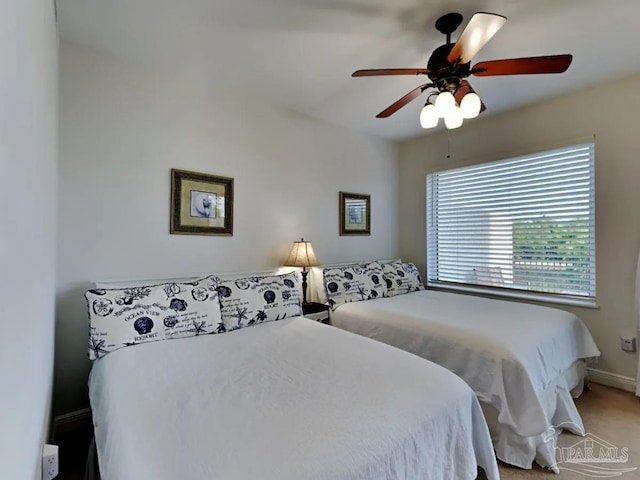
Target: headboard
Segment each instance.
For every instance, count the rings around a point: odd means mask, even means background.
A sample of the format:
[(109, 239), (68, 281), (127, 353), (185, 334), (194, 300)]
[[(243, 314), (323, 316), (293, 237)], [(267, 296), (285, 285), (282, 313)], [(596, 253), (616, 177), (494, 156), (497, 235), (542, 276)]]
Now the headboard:
[(214, 275), (223, 280), (230, 280), (240, 278), (255, 276), (278, 275), (298, 271), (294, 268), (288, 267), (281, 267), (271, 270), (242, 272), (216, 273), (211, 272), (199, 274), (188, 275), (181, 277), (170, 276), (162, 277), (155, 277), (144, 279), (125, 279), (94, 281), (95, 288), (110, 289), (157, 285), (165, 283), (180, 282), (192, 282), (210, 275)]

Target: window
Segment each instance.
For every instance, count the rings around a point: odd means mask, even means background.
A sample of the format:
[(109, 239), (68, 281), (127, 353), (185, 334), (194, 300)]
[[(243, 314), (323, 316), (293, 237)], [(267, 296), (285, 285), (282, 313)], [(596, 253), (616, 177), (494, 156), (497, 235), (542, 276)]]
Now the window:
[(533, 292), (562, 301), (581, 300), (593, 304), (595, 300), (594, 143), (586, 143), (525, 156), (430, 174), (427, 178), (427, 279), (430, 286), (488, 290), (493, 293), (520, 296), (524, 292)]

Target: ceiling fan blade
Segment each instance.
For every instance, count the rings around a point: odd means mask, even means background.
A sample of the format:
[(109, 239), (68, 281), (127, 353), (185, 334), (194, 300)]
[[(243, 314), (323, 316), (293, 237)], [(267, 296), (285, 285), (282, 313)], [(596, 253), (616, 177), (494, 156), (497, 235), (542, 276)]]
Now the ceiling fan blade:
[(566, 72), (572, 61), (572, 55), (568, 54), (557, 55), (509, 59), (480, 62), (473, 66), (472, 73), (476, 76), (487, 76), (510, 75), (560, 73)]
[(392, 75), (413, 75), (426, 74), (430, 73), (430, 69), (403, 68), (398, 69), (379, 69), (359, 70), (353, 73), (351, 77), (381, 76)]
[[(476, 93), (467, 80), (462, 80), (460, 84), (454, 94), (454, 98), (459, 106), (462, 100), (466, 94), (472, 91)], [(481, 99), (481, 106), (480, 113), (484, 112), (487, 109), (484, 103)]]
[(450, 63), (458, 62), (462, 64), (469, 62), (504, 24), (508, 18), (501, 15), (489, 13), (479, 12), (474, 14), (457, 41), (447, 58)]
[(433, 84), (425, 84), (416, 88), (395, 102), (377, 115), (375, 116), (378, 118), (386, 118), (390, 116), (398, 110), (422, 94), (422, 92), (428, 88), (433, 86)]

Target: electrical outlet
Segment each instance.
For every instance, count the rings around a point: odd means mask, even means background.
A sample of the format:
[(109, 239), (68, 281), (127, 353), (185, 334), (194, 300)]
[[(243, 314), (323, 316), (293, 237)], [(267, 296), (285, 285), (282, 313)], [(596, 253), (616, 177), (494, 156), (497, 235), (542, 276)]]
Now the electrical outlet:
[(630, 352), (636, 352), (637, 347), (636, 346), (636, 338), (634, 337), (620, 337), (621, 348), (623, 351)]
[(49, 480), (54, 479), (58, 475), (59, 471), (59, 465), (58, 446), (56, 445), (45, 444), (43, 448), (42, 457), (42, 480)]

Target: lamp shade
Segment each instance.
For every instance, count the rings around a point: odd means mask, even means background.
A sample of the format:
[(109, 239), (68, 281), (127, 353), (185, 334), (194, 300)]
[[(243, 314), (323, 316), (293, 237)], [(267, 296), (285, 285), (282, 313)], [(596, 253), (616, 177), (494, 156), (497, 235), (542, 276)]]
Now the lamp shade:
[(311, 242), (302, 239), (299, 241), (295, 241), (287, 259), (283, 266), (306, 267), (321, 265), (314, 253)]
[(460, 104), (460, 108), (464, 119), (470, 119), (475, 118), (479, 115), (481, 108), (481, 101), (478, 95), (474, 92), (470, 92), (465, 95), (462, 100)]
[(420, 116), (420, 122), (423, 129), (432, 128), (437, 126), (439, 119), (439, 117), (435, 106), (431, 104), (426, 104), (421, 111)]
[(454, 106), (449, 113), (445, 118), (445, 124), (448, 129), (452, 129), (459, 128), (463, 123), (463, 116), (460, 107)]
[(435, 107), (438, 113), (439, 117), (446, 118), (450, 113), (455, 106), (456, 108), (456, 102), (454, 97), (451, 92), (447, 91), (442, 91), (437, 97), (435, 101)]

